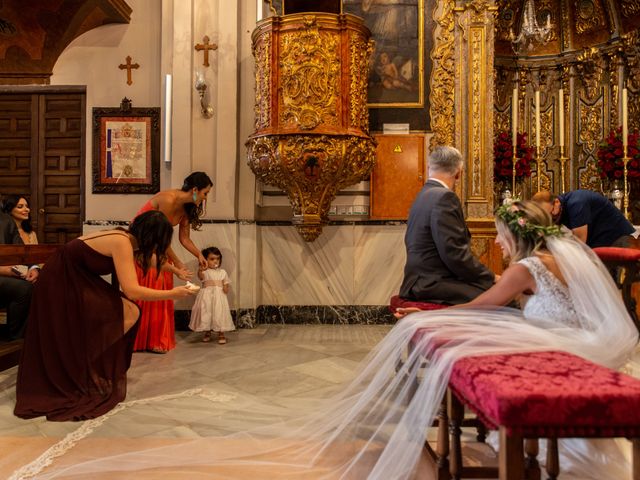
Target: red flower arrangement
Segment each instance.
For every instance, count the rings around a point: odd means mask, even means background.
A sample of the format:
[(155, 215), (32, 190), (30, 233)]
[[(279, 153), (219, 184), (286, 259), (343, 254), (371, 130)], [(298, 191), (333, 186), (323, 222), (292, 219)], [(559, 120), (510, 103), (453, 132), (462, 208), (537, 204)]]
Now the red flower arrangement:
[[(494, 143), (494, 182), (511, 182), (513, 170), (513, 152), (512, 137), (510, 133), (503, 131), (496, 136)], [(531, 176), (531, 165), (533, 161), (533, 156), (534, 148), (527, 145), (527, 133), (517, 133), (517, 151), (516, 174), (516, 180), (521, 180)]]
[[(616, 130), (611, 130), (609, 134), (600, 145), (598, 152), (598, 157), (597, 166), (601, 178), (611, 180), (622, 179), (624, 175), (622, 134), (621, 127)], [(628, 177), (636, 179), (640, 178), (640, 146), (639, 144), (640, 134), (636, 131), (628, 135), (628, 149), (627, 153), (630, 160), (627, 165)]]

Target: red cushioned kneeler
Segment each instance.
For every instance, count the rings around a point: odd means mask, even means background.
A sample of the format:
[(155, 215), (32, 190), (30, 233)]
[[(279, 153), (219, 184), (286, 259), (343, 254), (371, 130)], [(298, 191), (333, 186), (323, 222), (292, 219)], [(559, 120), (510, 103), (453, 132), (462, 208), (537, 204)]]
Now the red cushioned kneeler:
[(391, 296), (389, 307), (391, 313), (395, 313), (398, 308), (417, 308), (421, 310), (435, 310), (447, 308), (449, 305), (438, 304), (436, 303), (420, 302), (408, 300), (402, 298), (397, 295)]
[(609, 262), (636, 262), (640, 261), (640, 250), (632, 248), (612, 247), (595, 247), (593, 250), (604, 263)]

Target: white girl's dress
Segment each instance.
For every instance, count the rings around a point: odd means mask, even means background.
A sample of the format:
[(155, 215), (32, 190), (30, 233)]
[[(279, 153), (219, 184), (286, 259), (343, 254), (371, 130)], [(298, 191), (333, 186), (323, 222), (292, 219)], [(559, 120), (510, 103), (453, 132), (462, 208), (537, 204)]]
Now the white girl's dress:
[(231, 284), (229, 278), (225, 270), (221, 268), (215, 269), (208, 269), (203, 272), (204, 278), (202, 282), (202, 287), (199, 291), (193, 306), (190, 321), (189, 328), (194, 331), (208, 331), (223, 332), (236, 330), (231, 317), (227, 296), (223, 290), (223, 285)]

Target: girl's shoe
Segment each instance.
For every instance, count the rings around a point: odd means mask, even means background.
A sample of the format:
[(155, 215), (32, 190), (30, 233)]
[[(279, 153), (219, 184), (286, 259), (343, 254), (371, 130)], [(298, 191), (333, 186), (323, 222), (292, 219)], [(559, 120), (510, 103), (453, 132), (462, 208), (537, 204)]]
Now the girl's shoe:
[(211, 331), (208, 331), (203, 335), (202, 342), (210, 342), (211, 340)]
[(225, 337), (223, 332), (219, 332), (218, 337), (217, 343), (220, 344), (226, 344), (227, 342), (226, 338)]

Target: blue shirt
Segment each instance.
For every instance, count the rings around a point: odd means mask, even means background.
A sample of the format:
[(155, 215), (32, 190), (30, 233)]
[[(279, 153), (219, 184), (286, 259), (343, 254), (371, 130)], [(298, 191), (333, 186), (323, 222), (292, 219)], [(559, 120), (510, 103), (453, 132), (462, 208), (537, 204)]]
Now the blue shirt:
[(586, 225), (588, 228), (586, 244), (592, 248), (603, 246), (610, 246), (621, 237), (632, 234), (635, 230), (633, 226), (611, 202), (601, 194), (588, 190), (575, 190), (558, 196), (562, 207), (560, 222), (571, 230)]

